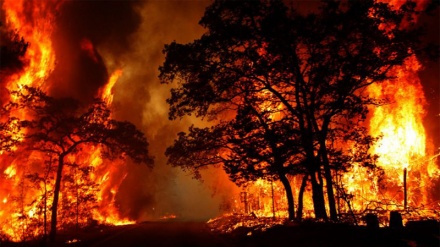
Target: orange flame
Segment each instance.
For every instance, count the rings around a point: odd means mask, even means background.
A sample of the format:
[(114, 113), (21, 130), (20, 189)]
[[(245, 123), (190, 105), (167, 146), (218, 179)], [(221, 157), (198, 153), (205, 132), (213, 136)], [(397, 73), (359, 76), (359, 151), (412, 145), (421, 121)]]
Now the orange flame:
[(122, 71), (123, 72), (120, 68), (112, 73), (107, 84), (102, 88), (100, 97), (105, 100), (108, 106), (109, 104), (110, 106), (113, 101), (113, 88), (115, 84), (122, 75)]
[[(426, 103), (423, 90), (417, 73), (421, 66), (416, 57), (412, 56), (406, 60), (404, 64), (392, 72), (397, 76), (397, 79), (387, 81), (382, 84), (376, 84), (369, 87), (369, 92), (372, 97), (379, 98), (385, 98), (389, 99), (389, 104), (374, 108), (370, 121), (370, 134), (374, 136), (382, 136), (372, 149), (372, 153), (379, 155), (378, 164), (385, 172), (385, 178), (381, 185), (369, 177), (355, 176), (362, 170), (359, 166), (352, 174), (346, 174), (346, 182), (349, 186), (349, 191), (357, 195), (356, 205), (359, 210), (364, 209), (370, 201), (382, 200), (383, 204), (390, 204), (392, 210), (404, 208), (404, 186), (407, 186), (407, 194), (408, 206), (420, 208), (425, 205), (433, 204), (429, 197), (430, 189), (434, 185), (432, 179), (439, 175), (439, 170), (432, 160), (426, 145), (427, 141), (423, 120), (425, 113), (424, 107)], [(408, 179), (404, 182), (404, 171), (408, 173)]]
[[(52, 9), (57, 8), (57, 1), (46, 1), (35, 3), (40, 6), (31, 9), (31, 13), (27, 12), (29, 8), (24, 8), (26, 0), (5, 0), (2, 5), (6, 15), (6, 24), (13, 30), (17, 30), (20, 34), (24, 36), (25, 40), (30, 43), (25, 58), (29, 63), (23, 74), (17, 76), (8, 83), (8, 89), (18, 89), (17, 87), (24, 85), (37, 87), (41, 87), (46, 90), (48, 85), (45, 85), (45, 80), (52, 71), (55, 65), (55, 54), (52, 46), (51, 33), (53, 29), (52, 22), (54, 18)], [(33, 20), (30, 20), (29, 15), (31, 15)]]
[[(439, 178), (440, 170), (434, 162), (432, 150), (427, 147), (427, 139), (423, 121), (426, 114), (425, 110), (426, 102), (423, 89), (418, 75), (421, 65), (416, 56), (414, 55), (405, 60), (403, 65), (396, 68), (389, 74), (397, 79), (395, 79), (372, 85), (367, 89), (370, 97), (389, 100), (387, 105), (373, 108), (369, 124), (369, 131), (372, 136), (382, 136), (372, 149), (372, 153), (379, 155), (378, 164), (385, 172), (383, 181), (377, 181), (373, 176), (360, 167), (355, 167), (351, 173), (345, 174), (343, 180), (347, 187), (347, 192), (355, 196), (352, 203), (355, 209), (360, 211), (366, 209), (373, 202), (384, 209), (393, 210), (413, 208), (423, 209), (434, 203), (430, 195), (430, 190), (434, 185), (434, 178)], [(400, 8), (404, 1), (392, 1), (382, 1), (389, 2), (395, 9)], [(418, 1), (416, 9), (421, 10), (425, 7), (427, 1)], [(361, 176), (357, 174), (369, 174), (368, 176)], [(407, 28), (405, 22), (401, 28)]]
[[(10, 157), (0, 152), (0, 171), (4, 174), (0, 178), (2, 185), (0, 189), (0, 198), (2, 198), (2, 207), (0, 207), (0, 233), (13, 241), (20, 241), (43, 234), (43, 214), (47, 214), (45, 219), (50, 220), (50, 209), (52, 202), (53, 180), (50, 176), (44, 177), (45, 173), (49, 174), (47, 164), (51, 162), (51, 157), (35, 152), (28, 154), (23, 153), (14, 157)], [(124, 164), (115, 164), (119, 161), (104, 163), (100, 155), (100, 148), (85, 147), (83, 154), (68, 158), (69, 165), (65, 170), (65, 177), (70, 179), (64, 179), (60, 196), (59, 216), (60, 225), (66, 226), (74, 224), (86, 224), (90, 217), (99, 222), (116, 225), (134, 223), (134, 221), (120, 217), (119, 209), (114, 205), (116, 192), (127, 174)], [(55, 11), (63, 2), (56, 0), (45, 1), (5, 0), (1, 8), (5, 10), (6, 25), (9, 29), (17, 31), (30, 44), (24, 58), (26, 62), (23, 70), (7, 78), (6, 88), (11, 91), (20, 89), (24, 86), (38, 87), (47, 92), (52, 87), (48, 79), (56, 65), (56, 55), (53, 48), (52, 31)], [(113, 99), (112, 88), (122, 74), (122, 70), (116, 70), (110, 77), (108, 82), (101, 90), (99, 96), (110, 106)], [(88, 39), (83, 39), (79, 46), (93, 59), (97, 57), (96, 49)], [(21, 111), (13, 114), (19, 118), (25, 117), (27, 112)], [(86, 202), (90, 195), (94, 195), (97, 201)], [(71, 216), (81, 212), (85, 213), (80, 219)], [(92, 167), (91, 172), (81, 172), (82, 168)], [(15, 101), (11, 96), (10, 100)]]

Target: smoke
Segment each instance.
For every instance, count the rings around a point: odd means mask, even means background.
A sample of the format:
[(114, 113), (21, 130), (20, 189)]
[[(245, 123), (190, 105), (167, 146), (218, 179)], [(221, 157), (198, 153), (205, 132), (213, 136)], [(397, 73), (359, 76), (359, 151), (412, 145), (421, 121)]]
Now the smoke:
[(197, 120), (189, 118), (179, 121), (168, 121), (168, 106), (165, 101), (169, 94), (169, 86), (159, 84), (158, 67), (163, 63), (164, 57), (162, 53), (165, 44), (175, 41), (182, 43), (190, 42), (200, 36), (204, 31), (197, 23), (211, 1), (67, 1), (60, 7), (56, 22), (56, 29), (53, 34), (54, 48), (57, 55), (57, 65), (50, 78), (52, 82), (50, 90), (52, 95), (76, 98), (84, 102), (90, 101), (96, 94), (99, 88), (105, 84), (113, 70), (122, 69), (122, 74), (114, 88), (113, 115), (117, 119), (130, 121), (144, 131), (150, 143), (149, 151), (155, 158), (155, 166), (152, 170), (144, 166), (129, 163), (126, 168), (127, 174), (116, 195), (116, 202), (123, 216), (141, 220), (147, 220), (161, 217), (168, 214), (174, 214), (181, 218), (190, 219), (206, 219), (218, 215), (222, 198), (236, 189), (222, 171), (212, 170), (204, 177), (205, 182), (196, 181), (179, 169), (166, 165), (165, 148), (172, 144), (178, 132), (186, 130), (190, 124)]
[(102, 55), (97, 51), (97, 47), (104, 45), (110, 45), (115, 55), (124, 53), (130, 45), (129, 42), (129, 36), (136, 31), (141, 21), (140, 16), (133, 11), (133, 7), (140, 2), (128, 1), (66, 1), (60, 6), (56, 22), (56, 27), (53, 34), (54, 46), (55, 53), (57, 54), (57, 64), (50, 79), (52, 81), (51, 94), (59, 96), (73, 97), (81, 100), (86, 101), (94, 97), (97, 90), (107, 82), (109, 70), (104, 63)]
[[(439, 85), (440, 79), (440, 69), (439, 58), (431, 59), (422, 56), (421, 60), (423, 67), (419, 74), (428, 103), (427, 112), (427, 116), (424, 122), (429, 137), (432, 138), (434, 152), (440, 152), (440, 135), (437, 134), (440, 133), (440, 89)], [(436, 7), (433, 11), (424, 14), (419, 18), (418, 23), (421, 26), (425, 28), (426, 35), (422, 38), (425, 45), (431, 44), (440, 45), (440, 22), (438, 21), (440, 18), (440, 8)], [(440, 165), (440, 159), (437, 159), (437, 164)]]

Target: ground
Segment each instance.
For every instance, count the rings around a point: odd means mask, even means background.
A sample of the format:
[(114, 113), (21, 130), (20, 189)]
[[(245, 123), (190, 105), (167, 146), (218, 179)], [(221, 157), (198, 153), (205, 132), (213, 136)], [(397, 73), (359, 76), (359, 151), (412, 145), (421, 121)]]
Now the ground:
[[(56, 246), (77, 247), (109, 247), (116, 246), (121, 247), (140, 246), (163, 247), (170, 246), (183, 247), (187, 246), (196, 247), (254, 247), (293, 246), (324, 247), (328, 246), (349, 247), (365, 247), (369, 246), (380, 247), (440, 247), (440, 225), (438, 221), (422, 222), (411, 224), (403, 228), (377, 228), (357, 227), (350, 225), (309, 222), (298, 224), (290, 224), (276, 225), (269, 228), (239, 226), (227, 232), (220, 232), (212, 229), (212, 225), (205, 222), (187, 222), (172, 220), (174, 221), (144, 222), (132, 225), (120, 226), (96, 226), (84, 229), (67, 232), (60, 232)], [(41, 242), (17, 243), (8, 243), (2, 242), (0, 247), (10, 246), (31, 247), (44, 246)]]

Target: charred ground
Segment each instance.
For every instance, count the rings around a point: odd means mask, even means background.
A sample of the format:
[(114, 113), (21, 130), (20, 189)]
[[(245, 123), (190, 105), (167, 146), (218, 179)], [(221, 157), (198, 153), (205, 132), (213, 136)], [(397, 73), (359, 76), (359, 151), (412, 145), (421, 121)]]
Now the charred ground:
[[(328, 223), (305, 221), (299, 224), (295, 223), (288, 223), (280, 224), (264, 230), (260, 227), (248, 227), (240, 226), (227, 232), (220, 232), (212, 228), (216, 226), (211, 223), (199, 222), (190, 222), (175, 220), (144, 222), (132, 225), (118, 226), (95, 225), (81, 230), (74, 229), (60, 233), (55, 246), (95, 247), (104, 246), (186, 246), (251, 247), (282, 246), (288, 243), (297, 246), (357, 246), (361, 247), (374, 246), (416, 246), (423, 247), (440, 246), (440, 222), (433, 220), (415, 221), (407, 222), (406, 226), (401, 228), (394, 228), (388, 227), (374, 228), (363, 226), (356, 226), (338, 223)], [(38, 242), (10, 243), (2, 242), (1, 246), (24, 246), (28, 247), (45, 246), (42, 240)], [(217, 223), (227, 224), (233, 219), (225, 217)]]

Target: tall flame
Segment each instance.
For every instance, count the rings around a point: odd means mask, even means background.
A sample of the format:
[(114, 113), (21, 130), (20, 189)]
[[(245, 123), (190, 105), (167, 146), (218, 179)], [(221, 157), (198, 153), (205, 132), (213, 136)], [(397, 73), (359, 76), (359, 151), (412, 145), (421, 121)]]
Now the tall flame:
[[(429, 147), (423, 122), (426, 113), (425, 108), (427, 104), (424, 93), (418, 73), (422, 67), (416, 56), (412, 55), (404, 61), (402, 65), (389, 72), (395, 79), (372, 85), (368, 88), (368, 92), (371, 97), (381, 99), (386, 99), (388, 103), (382, 106), (371, 108), (371, 117), (369, 123), (369, 134), (376, 137), (380, 137), (379, 141), (374, 145), (371, 152), (379, 156), (377, 165), (384, 170), (384, 177), (379, 181), (371, 174), (367, 176), (358, 176), (359, 172), (368, 174), (364, 168), (356, 166), (351, 173), (344, 174), (343, 183), (347, 185), (347, 192), (354, 195), (353, 204), (355, 209), (361, 211), (373, 207), (378, 207), (391, 210), (423, 209), (435, 207), (431, 189), (435, 184), (434, 180), (439, 178), (440, 171), (433, 159), (435, 155)], [(400, 8), (404, 1), (385, 0), (382, 2), (389, 2), (392, 8)], [(421, 11), (425, 6), (427, 1), (419, 1), (416, 8)], [(401, 28), (405, 28), (408, 23), (404, 23)]]
[[(40, 153), (34, 152), (25, 157), (25, 153), (12, 158), (0, 153), (0, 168), (2, 172), (0, 194), (2, 200), (0, 210), (0, 233), (14, 241), (20, 241), (40, 235), (49, 230), (43, 228), (43, 214), (46, 219), (50, 219), (50, 206), (52, 202), (53, 180), (49, 174), (51, 157), (45, 157)], [(91, 218), (101, 223), (116, 224), (123, 224), (134, 223), (130, 220), (119, 217), (120, 212), (115, 204), (115, 196), (119, 187), (126, 175), (123, 164), (115, 164), (119, 161), (109, 162), (103, 162), (100, 156), (101, 149), (92, 147), (85, 147), (83, 154), (68, 158), (68, 163), (74, 165), (64, 168), (65, 176), (72, 179), (64, 179), (63, 188), (60, 194), (59, 219), (60, 225), (79, 224), (86, 223)], [(55, 0), (39, 1), (17, 0), (4, 0), (2, 6), (6, 14), (6, 26), (11, 30), (15, 30), (30, 44), (24, 58), (24, 69), (6, 78), (6, 88), (11, 91), (20, 89), (24, 86), (38, 87), (47, 92), (52, 87), (48, 79), (56, 65), (56, 56), (53, 46), (52, 34), (54, 21), (54, 14), (63, 1)], [(122, 70), (116, 70), (110, 77), (108, 82), (99, 92), (99, 96), (111, 107), (113, 97), (112, 88), (122, 74)], [(83, 50), (89, 53), (92, 59), (97, 57), (91, 40), (83, 39), (80, 45)], [(19, 118), (28, 115), (24, 110), (15, 114)], [(90, 196), (96, 197), (96, 206), (91, 205)], [(71, 216), (76, 213), (84, 215), (79, 219)], [(44, 174), (37, 177), (33, 174)]]
[(53, 70), (55, 66), (55, 54), (53, 50), (51, 35), (53, 28), (53, 22), (54, 18), (53, 14), (60, 1), (52, 0), (35, 2), (23, 0), (5, 0), (2, 6), (6, 14), (6, 24), (12, 30), (16, 30), (25, 37), (26, 41), (31, 44), (27, 50), (25, 59), (27, 60), (28, 64), (23, 73), (19, 74), (7, 84), (8, 89), (16, 89), (20, 85), (39, 87), (46, 89), (45, 80)]
[(371, 97), (380, 98), (388, 98), (390, 103), (384, 106), (375, 108), (373, 115), (370, 121), (370, 134), (377, 136), (381, 135), (383, 136), (379, 142), (374, 148), (373, 152), (379, 155), (379, 163), (384, 166), (389, 167), (393, 169), (412, 168), (426, 155), (426, 138), (425, 129), (422, 122), (425, 115), (424, 107), (426, 102), (417, 72), (421, 66), (414, 55), (406, 60), (404, 65), (399, 68), (396, 72), (398, 79), (380, 84), (376, 84), (369, 88)]
[[(25, 85), (47, 89), (46, 79), (53, 70), (55, 65), (55, 55), (53, 49), (51, 37), (51, 33), (53, 29), (52, 23), (54, 18), (53, 14), (58, 5), (58, 1), (45, 1), (36, 3), (24, 0), (5, 0), (2, 7), (5, 11), (6, 17), (6, 25), (12, 30), (17, 30), (30, 44), (24, 58), (25, 62), (25, 66), (22, 72), (13, 75), (7, 80), (6, 87), (9, 90), (16, 90)], [(29, 218), (33, 218), (36, 206), (28, 206), (32, 203), (32, 198), (26, 196), (27, 186), (23, 178), (34, 171), (21, 163), (25, 162), (31, 163), (38, 162), (39, 158), (32, 158), (30, 157), (20, 161), (5, 157), (1, 157), (0, 168), (6, 176), (1, 178), (2, 186), (0, 190), (0, 195), (3, 199), (3, 204), (0, 210), (1, 231), (12, 240), (17, 241), (24, 239), (33, 234), (28, 232), (33, 222)], [(25, 112), (19, 112), (17, 117), (21, 117), (27, 114)], [(35, 193), (40, 194), (38, 190)], [(32, 6), (35, 4), (39, 6)]]

